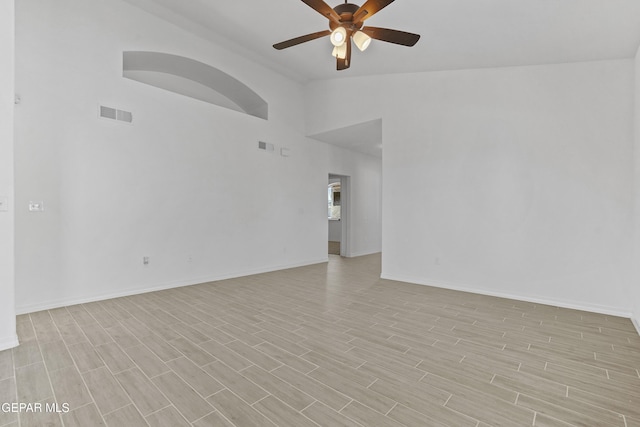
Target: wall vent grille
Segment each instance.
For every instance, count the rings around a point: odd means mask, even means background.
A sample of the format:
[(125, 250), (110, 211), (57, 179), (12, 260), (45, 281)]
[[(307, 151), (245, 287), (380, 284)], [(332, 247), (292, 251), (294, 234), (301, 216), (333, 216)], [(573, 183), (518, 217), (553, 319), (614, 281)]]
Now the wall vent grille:
[(126, 111), (104, 106), (101, 105), (99, 108), (99, 117), (109, 119), (120, 121), (127, 123), (132, 123), (133, 120), (131, 112)]

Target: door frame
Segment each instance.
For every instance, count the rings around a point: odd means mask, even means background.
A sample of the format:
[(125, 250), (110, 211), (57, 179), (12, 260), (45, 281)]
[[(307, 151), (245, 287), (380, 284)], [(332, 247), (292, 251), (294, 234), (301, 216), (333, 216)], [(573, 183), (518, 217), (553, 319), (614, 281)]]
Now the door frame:
[(340, 220), (341, 224), (340, 256), (345, 257), (351, 257), (351, 213), (350, 215), (351, 207), (351, 177), (346, 175), (330, 173), (328, 175), (328, 179), (340, 179), (341, 190), (340, 198), (341, 206), (340, 210), (341, 218)]

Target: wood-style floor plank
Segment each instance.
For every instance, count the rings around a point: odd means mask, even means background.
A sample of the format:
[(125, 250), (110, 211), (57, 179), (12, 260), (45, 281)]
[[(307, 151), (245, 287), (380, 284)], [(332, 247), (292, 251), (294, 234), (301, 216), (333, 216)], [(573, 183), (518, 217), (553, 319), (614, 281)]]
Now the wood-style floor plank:
[(422, 427), (486, 427), (509, 426), (573, 427), (588, 426), (640, 427), (640, 337), (629, 319), (380, 279), (380, 255), (349, 259), (331, 256), (328, 263), (42, 311), (18, 316), (17, 329), (21, 346), (0, 353), (0, 403), (41, 403), (69, 409), (61, 412), (0, 412), (0, 427), (51, 426), (247, 427), (251, 426)]

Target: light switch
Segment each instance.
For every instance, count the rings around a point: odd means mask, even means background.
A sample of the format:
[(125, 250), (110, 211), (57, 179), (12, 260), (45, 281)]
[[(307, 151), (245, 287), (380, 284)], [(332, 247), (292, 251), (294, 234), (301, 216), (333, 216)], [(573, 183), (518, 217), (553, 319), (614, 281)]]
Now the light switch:
[(0, 212), (7, 212), (8, 210), (8, 198), (6, 197), (0, 197)]
[(44, 211), (44, 205), (42, 201), (30, 201), (29, 204), (29, 211), (32, 212), (40, 212)]

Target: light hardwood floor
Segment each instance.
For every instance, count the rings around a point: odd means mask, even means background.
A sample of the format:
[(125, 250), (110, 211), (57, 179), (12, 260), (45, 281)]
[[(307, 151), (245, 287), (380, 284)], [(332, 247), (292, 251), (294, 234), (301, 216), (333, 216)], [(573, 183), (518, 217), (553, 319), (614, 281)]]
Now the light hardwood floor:
[(20, 347), (0, 353), (0, 402), (47, 403), (69, 404), (69, 413), (0, 413), (0, 426), (191, 426), (425, 426), (601, 426), (640, 427), (640, 338), (628, 319), (378, 279), (381, 259), (376, 255), (352, 259), (333, 257), (325, 264), (69, 307), (18, 316)]
[(340, 248), (341, 242), (328, 241), (328, 254), (336, 255), (340, 255)]

